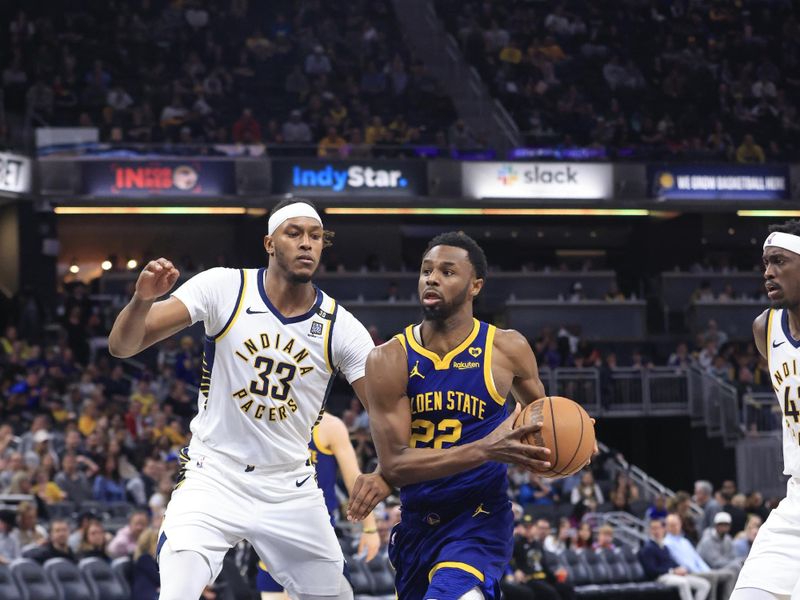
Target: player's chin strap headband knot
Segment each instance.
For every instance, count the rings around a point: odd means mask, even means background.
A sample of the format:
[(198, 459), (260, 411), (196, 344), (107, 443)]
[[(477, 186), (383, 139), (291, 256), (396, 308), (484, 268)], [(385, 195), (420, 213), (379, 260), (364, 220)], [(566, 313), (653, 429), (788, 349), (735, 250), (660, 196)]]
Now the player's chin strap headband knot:
[(268, 220), (268, 235), (273, 235), (276, 229), (287, 220), (296, 217), (307, 217), (317, 220), (322, 227), (322, 221), (317, 211), (310, 205), (304, 202), (296, 202), (283, 207), (270, 216)]
[(763, 248), (765, 250), (769, 247), (778, 247), (800, 255), (800, 236), (795, 235), (782, 232), (774, 232), (769, 234), (764, 243)]

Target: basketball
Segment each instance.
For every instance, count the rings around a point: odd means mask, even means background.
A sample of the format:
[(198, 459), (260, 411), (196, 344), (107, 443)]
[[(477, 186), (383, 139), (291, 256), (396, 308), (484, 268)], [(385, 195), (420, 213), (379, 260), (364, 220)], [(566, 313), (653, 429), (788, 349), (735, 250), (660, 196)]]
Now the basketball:
[(534, 401), (522, 410), (515, 421), (514, 428), (539, 422), (543, 424), (541, 430), (534, 434), (523, 437), (523, 443), (548, 448), (551, 452), (550, 459), (551, 469), (540, 474), (546, 477), (566, 477), (579, 471), (591, 458), (595, 443), (595, 435), (594, 426), (589, 416), (581, 406), (568, 398), (556, 396), (547, 396)]

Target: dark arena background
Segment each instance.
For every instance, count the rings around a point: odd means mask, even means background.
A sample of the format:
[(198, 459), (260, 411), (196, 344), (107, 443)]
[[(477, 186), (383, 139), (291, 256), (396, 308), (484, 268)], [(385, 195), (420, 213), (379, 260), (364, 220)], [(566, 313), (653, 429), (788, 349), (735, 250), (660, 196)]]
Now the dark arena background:
[[(539, 517), (550, 523), (537, 532), (550, 560), (547, 572), (580, 597), (678, 597), (676, 589), (649, 582), (634, 552), (649, 539), (648, 519), (677, 513), (687, 538), (703, 553), (702, 537), (719, 510), (730, 513), (736, 558), (745, 557), (758, 526), (785, 494), (781, 443), (782, 411), (752, 337), (752, 320), (768, 307), (761, 256), (768, 226), (799, 217), (800, 5), (788, 0), (501, 0), (141, 0), (5, 1), (0, 9), (0, 598), (123, 600), (157, 599), (153, 538), (168, 502), (197, 403), (204, 332), (198, 325), (128, 360), (111, 358), (107, 335), (147, 261), (166, 256), (188, 277), (215, 266), (263, 267), (268, 210), (285, 197), (311, 198), (334, 236), (314, 281), (361, 320), (378, 344), (422, 317), (416, 292), (420, 259), (428, 240), (440, 231), (464, 230), (484, 247), (491, 271), (475, 306), (478, 318), (522, 332), (533, 348), (547, 393), (574, 398), (595, 418), (601, 453), (581, 475), (550, 481), (514, 467), (508, 471), (520, 536)], [(389, 529), (399, 518), (396, 494), (375, 509), (382, 550), (370, 563), (356, 550), (362, 526), (347, 522), (342, 481), (336, 526), (357, 597), (394, 598), (394, 576), (386, 557)], [(367, 416), (344, 379), (335, 381), (327, 407), (344, 421), (364, 472), (377, 464)], [(221, 576), (202, 598), (256, 599), (256, 556), (246, 542), (229, 551)], [(509, 564), (507, 598), (550, 598), (523, 584), (540, 566)], [(609, 530), (626, 561), (600, 569)], [(727, 598), (721, 581), (715, 598)]]

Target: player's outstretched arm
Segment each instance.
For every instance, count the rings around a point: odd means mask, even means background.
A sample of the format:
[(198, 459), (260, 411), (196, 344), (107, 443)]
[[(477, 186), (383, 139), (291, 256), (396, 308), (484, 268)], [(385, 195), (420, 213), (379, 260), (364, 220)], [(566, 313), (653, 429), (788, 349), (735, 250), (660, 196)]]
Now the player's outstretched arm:
[[(506, 368), (513, 374), (512, 385), (512, 393), (515, 399), (524, 406), (546, 395), (545, 389), (539, 375), (536, 357), (526, 338), (516, 330), (501, 330), (497, 329), (494, 340), (495, 345), (493, 357), (498, 364), (499, 369)], [(593, 456), (599, 455), (599, 449), (595, 441)], [(591, 419), (594, 425), (595, 420)]]
[(767, 324), (769, 313), (769, 308), (763, 312), (754, 320), (752, 328), (753, 328), (754, 341), (759, 352), (764, 358), (768, 358), (767, 346), (768, 342), (767, 337)]
[[(330, 448), (334, 455), (339, 468), (342, 474), (343, 480), (349, 495), (353, 494), (356, 480), (362, 474), (359, 467), (357, 457), (351, 442), (347, 428), (341, 420), (331, 415), (326, 415), (319, 426), (321, 441)], [(380, 539), (377, 532), (377, 523), (374, 515), (370, 512), (363, 520), (363, 531), (359, 541), (358, 551), (359, 555), (366, 549), (366, 561), (368, 562), (376, 556), (380, 548)]]
[(170, 291), (178, 279), (180, 273), (168, 259), (160, 258), (148, 263), (139, 275), (133, 297), (129, 303), (119, 314), (109, 335), (109, 353), (118, 358), (127, 358), (191, 325), (191, 320), (188, 309), (180, 300), (173, 297), (159, 303), (154, 301)]
[(460, 446), (456, 449), (410, 448), (411, 426), (411, 410), (406, 391), (408, 377), (405, 353), (398, 341), (393, 340), (374, 349), (369, 355), (366, 366), (367, 396), (371, 408), (370, 417), (371, 430), (383, 476), (390, 484), (400, 487), (405, 485), (452, 475), (478, 466), (488, 461), (512, 463), (534, 470), (547, 469), (549, 450), (520, 443), (520, 439), (539, 430), (542, 424), (535, 424), (513, 430), (512, 425), (519, 408), (488, 436), (480, 440)]

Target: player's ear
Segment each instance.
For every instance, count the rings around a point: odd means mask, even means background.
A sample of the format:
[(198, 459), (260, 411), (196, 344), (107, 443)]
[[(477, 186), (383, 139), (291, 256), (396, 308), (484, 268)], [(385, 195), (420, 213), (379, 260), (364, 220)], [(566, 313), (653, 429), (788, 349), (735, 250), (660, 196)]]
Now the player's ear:
[(485, 281), (483, 278), (474, 278), (472, 283), (472, 287), (471, 294), (473, 298), (477, 296), (481, 291)]
[(263, 243), (266, 253), (270, 256), (274, 256), (274, 243), (271, 235), (265, 235)]

